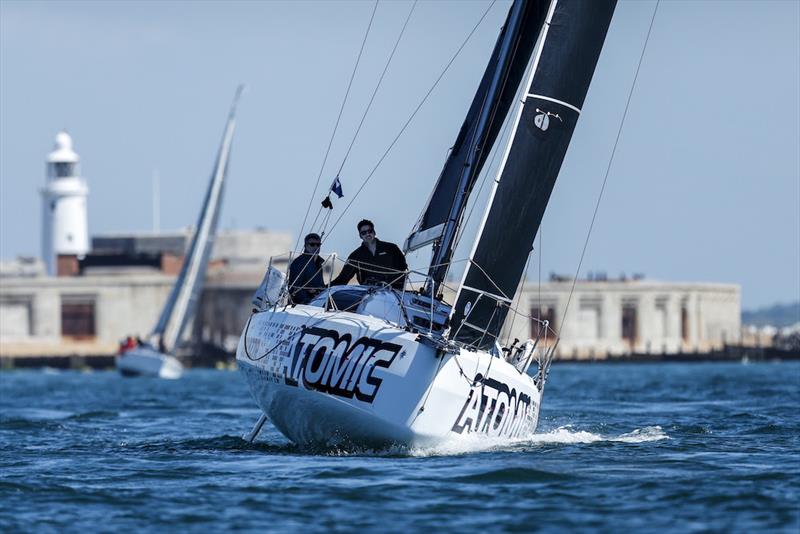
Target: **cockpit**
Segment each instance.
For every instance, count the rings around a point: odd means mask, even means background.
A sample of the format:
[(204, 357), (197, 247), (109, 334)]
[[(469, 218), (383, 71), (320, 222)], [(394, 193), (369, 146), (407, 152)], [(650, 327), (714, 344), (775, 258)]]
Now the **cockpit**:
[(401, 328), (440, 333), (444, 331), (450, 311), (449, 305), (416, 292), (395, 290), (385, 286), (363, 286), (348, 285), (327, 288), (306, 305), (323, 308), (327, 311), (339, 311), (371, 316), (388, 322)]

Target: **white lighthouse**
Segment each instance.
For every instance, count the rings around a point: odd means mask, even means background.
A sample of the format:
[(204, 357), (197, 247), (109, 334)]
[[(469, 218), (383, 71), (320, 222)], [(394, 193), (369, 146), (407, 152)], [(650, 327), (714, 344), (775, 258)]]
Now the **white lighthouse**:
[(83, 256), (89, 251), (88, 229), (86, 200), (88, 193), (86, 181), (80, 176), (79, 157), (72, 147), (72, 137), (63, 130), (56, 135), (54, 151), (47, 156), (47, 184), (41, 191), (43, 204), (42, 239), (42, 255), (49, 275), (56, 275), (56, 259), (59, 254)]

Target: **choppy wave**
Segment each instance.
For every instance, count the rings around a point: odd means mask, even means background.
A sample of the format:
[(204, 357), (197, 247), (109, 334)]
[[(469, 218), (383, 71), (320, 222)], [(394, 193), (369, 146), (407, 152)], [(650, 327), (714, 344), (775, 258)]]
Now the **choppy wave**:
[(487, 471), (482, 471), (463, 476), (453, 477), (449, 479), (452, 482), (468, 484), (528, 484), (532, 482), (543, 482), (567, 480), (574, 478), (569, 474), (553, 472), (541, 469), (537, 469), (526, 467), (508, 467), (510, 468), (490, 469)]
[(637, 429), (629, 433), (621, 435), (615, 439), (610, 440), (629, 443), (638, 443), (656, 441), (665, 439), (669, 439), (669, 436), (664, 432), (660, 426), (654, 426), (650, 427), (646, 427), (642, 429)]
[(499, 439), (473, 434), (432, 445), (371, 450), (342, 446), (315, 449), (293, 445), (269, 422), (252, 445), (240, 437), (260, 414), (237, 375), (190, 371), (178, 382), (126, 381), (114, 373), (87, 375), (67, 370), (57, 376), (16, 371), (0, 379), (0, 532), (32, 531), (85, 532), (104, 524), (108, 530), (204, 532), (222, 530), (292, 530), (309, 525), (327, 529), (416, 531), (481, 529), (493, 531), (564, 530), (753, 531), (797, 533), (800, 429), (795, 410), (800, 393), (800, 363), (787, 364), (777, 373), (773, 365), (691, 364), (577, 366), (555, 369), (546, 412), (538, 433), (515, 439)]

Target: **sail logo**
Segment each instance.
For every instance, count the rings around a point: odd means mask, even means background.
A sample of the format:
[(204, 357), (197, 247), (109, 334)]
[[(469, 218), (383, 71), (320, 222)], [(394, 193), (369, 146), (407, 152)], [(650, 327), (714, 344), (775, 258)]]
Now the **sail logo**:
[(301, 383), (306, 389), (319, 391), (345, 398), (355, 398), (363, 402), (372, 403), (378, 393), (383, 381), (380, 369), (388, 368), (403, 348), (398, 344), (362, 337), (354, 341), (350, 333), (340, 334), (334, 330), (312, 327), (308, 327), (297, 339), (291, 349), (283, 372), (285, 385), (298, 387)]
[(534, 118), (534, 125), (543, 131), (547, 130), (550, 124), (550, 117), (555, 118), (562, 122), (563, 122), (560, 116), (557, 114), (541, 110), (537, 108), (536, 111), (537, 114)]
[(473, 386), (451, 430), (459, 434), (474, 432), (482, 433), (491, 436), (501, 436), (514, 437), (526, 434), (534, 427), (537, 405), (527, 394), (509, 388), (507, 384), (491, 378), (485, 378), (480, 374), (476, 374), (475, 379), (476, 386)]

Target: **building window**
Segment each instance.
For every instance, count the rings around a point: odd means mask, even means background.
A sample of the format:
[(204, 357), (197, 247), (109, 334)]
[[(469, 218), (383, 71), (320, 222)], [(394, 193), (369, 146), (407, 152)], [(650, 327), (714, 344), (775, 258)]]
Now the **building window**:
[(637, 340), (637, 310), (635, 304), (623, 304), (622, 313), (622, 321), (621, 325), (622, 337), (632, 348), (634, 346)]
[(82, 340), (93, 339), (96, 335), (95, 306), (95, 301), (94, 297), (75, 296), (62, 297), (61, 310), (61, 328), (62, 336), (78, 340)]
[(668, 297), (658, 297), (655, 301), (655, 306), (652, 327), (653, 327), (652, 334), (650, 341), (654, 343), (663, 343), (666, 338), (670, 337), (670, 334), (668, 326)]
[(688, 310), (685, 303), (681, 308), (681, 337), (684, 343), (689, 341)]

